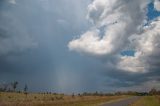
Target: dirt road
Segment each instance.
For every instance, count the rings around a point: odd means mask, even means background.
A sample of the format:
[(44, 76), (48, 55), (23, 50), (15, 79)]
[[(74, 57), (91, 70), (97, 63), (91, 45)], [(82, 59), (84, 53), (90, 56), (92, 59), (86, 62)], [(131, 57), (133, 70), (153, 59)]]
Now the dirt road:
[(138, 100), (139, 99), (141, 98), (137, 96), (135, 97), (133, 97), (122, 100), (110, 103), (107, 103), (100, 106), (127, 106), (132, 103)]

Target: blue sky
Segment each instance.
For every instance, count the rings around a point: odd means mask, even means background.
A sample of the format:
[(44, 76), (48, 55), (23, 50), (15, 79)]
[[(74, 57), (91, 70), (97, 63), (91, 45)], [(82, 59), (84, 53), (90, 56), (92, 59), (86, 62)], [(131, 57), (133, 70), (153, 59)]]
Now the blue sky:
[(154, 8), (154, 4), (153, 3), (149, 3), (151, 4), (148, 4), (148, 11), (147, 16), (149, 20), (152, 20), (159, 16), (160, 16), (160, 12), (158, 11)]
[[(160, 12), (154, 7), (154, 2), (150, 3), (143, 9), (138, 12), (134, 12), (134, 10), (139, 9), (139, 4), (146, 4), (137, 0), (134, 1), (122, 2), (121, 3), (125, 8), (114, 14), (112, 10), (121, 7), (121, 5), (117, 6), (115, 1), (109, 8), (107, 0), (100, 0), (100, 2), (89, 0), (77, 0), (79, 1), (71, 0), (22, 0), (1, 0), (0, 3), (0, 75), (0, 83), (8, 83), (14, 81), (19, 81), (19, 89), (22, 89), (25, 84), (28, 84), (29, 91), (35, 91), (37, 92), (42, 91), (63, 92), (67, 93), (78, 92), (88, 92), (101, 91), (106, 92), (120, 90), (143, 90), (150, 87), (159, 87), (159, 74), (160, 65), (157, 59), (160, 58), (158, 49), (152, 48), (153, 55), (150, 52), (143, 44), (148, 44), (146, 41), (150, 42), (151, 37), (145, 38), (143, 31), (136, 30), (143, 24), (143, 21), (146, 21), (146, 15), (152, 24), (158, 26), (160, 25), (154, 21), (160, 16)], [(159, 41), (159, 32), (153, 28), (147, 30), (149, 34), (152, 34), (152, 29), (156, 31), (157, 35), (155, 38)], [(124, 29), (118, 31), (119, 24), (122, 29), (124, 24)], [(146, 67), (148, 64), (153, 64), (154, 67)], [(102, 13), (111, 9), (110, 13)], [(154, 45), (159, 45), (158, 41), (155, 41)], [(140, 36), (142, 41), (139, 41), (137, 36)], [(138, 68), (136, 67), (140, 67), (143, 66), (143, 70)], [(97, 9), (93, 8), (94, 4)], [(113, 40), (111, 42), (107, 39)], [(103, 28), (103, 31), (99, 30)], [(137, 41), (132, 43), (131, 41)], [(127, 21), (131, 19), (132, 21)], [(133, 4), (133, 6), (129, 5)], [(131, 7), (131, 9), (127, 8)]]

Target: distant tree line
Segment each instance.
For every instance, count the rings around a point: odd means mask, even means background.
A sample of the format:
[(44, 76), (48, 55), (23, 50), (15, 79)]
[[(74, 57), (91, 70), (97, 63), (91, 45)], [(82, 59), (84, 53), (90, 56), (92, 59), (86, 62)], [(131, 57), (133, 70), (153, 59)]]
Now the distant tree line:
[(130, 91), (120, 91), (113, 93), (107, 93), (97, 92), (97, 91), (93, 93), (84, 92), (83, 94), (79, 94), (77, 95), (88, 96), (112, 96), (125, 95), (141, 96), (154, 95), (160, 95), (160, 90), (155, 90), (157, 89), (153, 88), (148, 92), (144, 92)]
[[(126, 95), (132, 95), (139, 96), (154, 95), (160, 95), (160, 90), (155, 90), (157, 89), (153, 88), (148, 92), (144, 92), (130, 91), (118, 91), (114, 93), (110, 93), (98, 92), (98, 91), (90, 93), (88, 92), (80, 93), (76, 95), (80, 97), (85, 96), (111, 96)], [(13, 92), (24, 93), (27, 97), (28, 91), (28, 87), (26, 83), (24, 86), (23, 91), (18, 91), (17, 88), (19, 83), (17, 82), (19, 81), (13, 81), (15, 82), (7, 83), (0, 84), (0, 92)], [(57, 95), (57, 93), (47, 92), (42, 92), (38, 94), (52, 94)], [(74, 92), (72, 95), (72, 98), (76, 97), (75, 96)], [(65, 94), (61, 94), (62, 96)]]
[(0, 84), (0, 92), (20, 92), (18, 93), (22, 92), (27, 93), (28, 89), (28, 87), (26, 83), (23, 89), (23, 91), (17, 91), (17, 89), (19, 82), (17, 81), (13, 81), (15, 82), (7, 83)]

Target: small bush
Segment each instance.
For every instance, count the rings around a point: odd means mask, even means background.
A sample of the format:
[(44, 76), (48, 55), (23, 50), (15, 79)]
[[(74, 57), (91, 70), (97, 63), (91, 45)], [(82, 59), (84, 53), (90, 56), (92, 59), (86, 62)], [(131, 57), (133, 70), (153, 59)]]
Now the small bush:
[(34, 95), (34, 99), (37, 99), (36, 95), (35, 97)]
[(9, 96), (7, 97), (10, 99), (13, 97)]
[(54, 101), (54, 97), (51, 97), (51, 100)]

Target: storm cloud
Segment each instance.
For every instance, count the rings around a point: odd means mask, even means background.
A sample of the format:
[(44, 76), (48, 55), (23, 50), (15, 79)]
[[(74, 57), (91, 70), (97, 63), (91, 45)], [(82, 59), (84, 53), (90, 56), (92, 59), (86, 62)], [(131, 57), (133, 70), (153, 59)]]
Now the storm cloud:
[[(154, 87), (159, 88), (160, 63), (159, 61), (160, 57), (159, 44), (160, 36), (159, 32), (160, 24), (159, 0), (152, 1), (148, 0), (77, 0), (79, 1), (71, 0), (1, 0), (0, 3), (0, 83), (15, 81), (15, 80), (19, 81), (19, 88), (22, 88), (26, 82), (27, 83), (30, 91), (48, 91), (69, 93), (76, 92), (89, 92), (102, 91), (106, 92), (110, 91), (135, 89), (138, 90), (146, 90)], [(155, 12), (157, 15), (150, 15)]]

